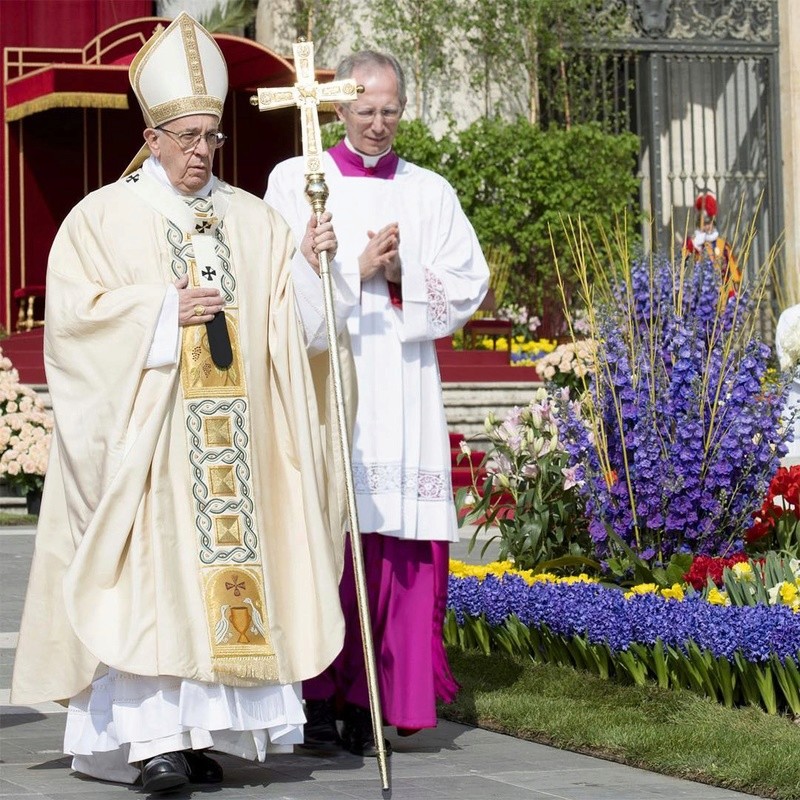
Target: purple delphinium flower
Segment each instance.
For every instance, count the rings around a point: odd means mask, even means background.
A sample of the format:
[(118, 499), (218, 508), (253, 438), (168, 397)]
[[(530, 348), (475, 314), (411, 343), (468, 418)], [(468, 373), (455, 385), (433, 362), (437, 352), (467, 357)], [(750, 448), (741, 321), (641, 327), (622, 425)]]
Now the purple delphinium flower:
[(634, 262), (629, 285), (617, 283), (608, 302), (598, 307), (598, 368), (591, 386), (594, 426), (602, 424), (602, 435), (592, 435), (576, 409), (564, 408), (561, 432), (572, 462), (584, 465), (582, 486), (591, 536), (601, 559), (616, 552), (610, 529), (645, 560), (665, 562), (678, 551), (721, 556), (739, 546), (751, 514), (757, 507), (786, 447), (779, 420), (786, 384), (764, 382), (770, 349), (755, 339), (747, 339), (745, 320), (751, 304), (745, 295), (722, 300), (719, 270), (708, 260), (682, 270), (666, 261)]

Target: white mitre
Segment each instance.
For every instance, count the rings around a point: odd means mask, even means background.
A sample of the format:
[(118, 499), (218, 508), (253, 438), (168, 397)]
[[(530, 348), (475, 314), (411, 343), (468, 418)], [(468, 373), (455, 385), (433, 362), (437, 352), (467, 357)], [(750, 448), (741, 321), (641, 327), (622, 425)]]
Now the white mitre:
[[(129, 68), (129, 80), (139, 103), (148, 127), (157, 127), (181, 117), (198, 114), (209, 114), (221, 119), (228, 86), (228, 73), (223, 55), (215, 40), (198, 22), (185, 12), (181, 12), (166, 29), (159, 28), (137, 53)], [(124, 176), (137, 169), (150, 153), (145, 145), (125, 171)]]

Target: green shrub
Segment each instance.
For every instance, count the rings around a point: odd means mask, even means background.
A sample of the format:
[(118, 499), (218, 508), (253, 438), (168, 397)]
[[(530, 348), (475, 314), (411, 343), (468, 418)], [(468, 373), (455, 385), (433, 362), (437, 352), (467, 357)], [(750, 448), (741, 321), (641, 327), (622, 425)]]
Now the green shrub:
[[(563, 231), (562, 217), (583, 218), (590, 233), (616, 229), (623, 218), (631, 242), (635, 242), (638, 222), (636, 163), (639, 143), (635, 134), (606, 134), (598, 124), (576, 125), (568, 130), (554, 129), (542, 130), (522, 117), (510, 122), (497, 118), (481, 118), (460, 132), (451, 128), (438, 140), (420, 120), (402, 121), (394, 147), (403, 158), (440, 173), (453, 185), (484, 249), (506, 246), (514, 256), (508, 294), (531, 309), (561, 308), (560, 298), (551, 290), (556, 284), (553, 248), (565, 258), (569, 247)], [(323, 129), (324, 146), (333, 145), (343, 134), (343, 125), (334, 122)], [(565, 332), (544, 326), (540, 332), (544, 337)]]

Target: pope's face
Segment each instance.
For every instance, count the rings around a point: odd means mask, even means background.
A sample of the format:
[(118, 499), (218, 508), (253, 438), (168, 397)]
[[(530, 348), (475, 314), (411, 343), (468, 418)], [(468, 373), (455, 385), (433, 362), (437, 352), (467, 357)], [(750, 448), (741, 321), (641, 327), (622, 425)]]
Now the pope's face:
[(365, 88), (354, 102), (337, 106), (337, 116), (343, 121), (348, 139), (355, 149), (364, 155), (376, 155), (385, 151), (392, 145), (404, 107), (399, 98), (396, 76), (390, 67), (358, 67), (353, 71), (352, 78)]
[(211, 178), (215, 149), (210, 147), (206, 138), (207, 134), (218, 131), (219, 123), (215, 116), (207, 114), (200, 114), (175, 119), (157, 128), (147, 128), (144, 133), (145, 139), (151, 151), (160, 161), (170, 181), (177, 191), (183, 194), (192, 195), (202, 188)]

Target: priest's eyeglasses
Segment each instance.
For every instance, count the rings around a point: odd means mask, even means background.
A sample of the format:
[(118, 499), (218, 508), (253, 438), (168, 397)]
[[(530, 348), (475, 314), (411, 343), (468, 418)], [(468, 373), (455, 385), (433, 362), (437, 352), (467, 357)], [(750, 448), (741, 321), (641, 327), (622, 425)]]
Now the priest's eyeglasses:
[(348, 106), (344, 106), (352, 112), (357, 119), (364, 122), (372, 121), (376, 116), (380, 116), (386, 122), (391, 122), (397, 120), (401, 113), (401, 109), (392, 107), (380, 109), (353, 109)]
[(215, 150), (223, 146), (228, 137), (220, 131), (211, 131), (204, 134), (192, 131), (176, 132), (159, 126), (157, 129), (172, 136), (182, 149), (183, 153), (187, 154), (193, 152), (197, 147), (203, 138), (211, 151)]

